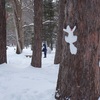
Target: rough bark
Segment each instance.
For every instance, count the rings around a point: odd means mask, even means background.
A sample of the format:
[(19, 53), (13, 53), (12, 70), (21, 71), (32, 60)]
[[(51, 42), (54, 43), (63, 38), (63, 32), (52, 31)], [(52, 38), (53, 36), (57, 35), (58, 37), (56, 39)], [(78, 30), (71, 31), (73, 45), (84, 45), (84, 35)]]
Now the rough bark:
[(41, 61), (42, 51), (41, 52), (42, 48), (42, 0), (34, 0), (34, 36), (33, 41), (34, 39), (33, 46), (33, 51), (31, 65), (34, 67), (39, 67), (40, 69), (41, 65)]
[[(98, 51), (98, 59), (99, 71), (99, 77), (100, 75), (100, 33), (99, 35), (98, 38), (99, 36), (99, 40)], [(99, 84), (100, 85), (100, 80), (99, 79)], [(100, 91), (99, 91), (99, 96), (100, 95)], [(99, 86), (99, 89), (100, 90), (100, 86)]]
[(1, 16), (0, 21), (0, 64), (5, 63), (7, 62), (6, 55), (6, 18), (5, 13), (6, 15), (5, 10), (5, 0), (0, 0), (0, 18)]
[(55, 96), (57, 100), (67, 100), (67, 98), (70, 98), (72, 100), (98, 100), (100, 88), (99, 81), (99, 72), (98, 57), (98, 53), (99, 45), (98, 47), (99, 42), (100, 26), (100, 0), (66, 0), (66, 16), (67, 22), (66, 20), (66, 25), (70, 25), (71, 29), (72, 28), (75, 26), (76, 26), (76, 30), (75, 30), (74, 34), (78, 36), (78, 40), (74, 44), (77, 48), (78, 50), (76, 55), (73, 55), (70, 53), (69, 44), (64, 41), (63, 42), (63, 53), (62, 60), (60, 66), (58, 79), (57, 86), (57, 91)]
[(64, 18), (65, 12), (65, 0), (59, 0), (59, 17), (58, 21), (59, 19), (58, 28), (57, 40), (56, 45), (56, 51), (55, 55), (54, 64), (59, 64), (61, 61), (62, 49), (62, 45), (63, 31)]

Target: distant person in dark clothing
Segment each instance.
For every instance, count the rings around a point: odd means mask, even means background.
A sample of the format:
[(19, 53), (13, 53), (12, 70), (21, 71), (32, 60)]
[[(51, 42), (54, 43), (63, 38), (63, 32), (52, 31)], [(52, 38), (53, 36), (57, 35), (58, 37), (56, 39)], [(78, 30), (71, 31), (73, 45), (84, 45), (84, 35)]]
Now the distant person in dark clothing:
[(44, 58), (46, 58), (47, 52), (46, 44), (43, 44), (43, 49), (42, 50), (44, 53)]

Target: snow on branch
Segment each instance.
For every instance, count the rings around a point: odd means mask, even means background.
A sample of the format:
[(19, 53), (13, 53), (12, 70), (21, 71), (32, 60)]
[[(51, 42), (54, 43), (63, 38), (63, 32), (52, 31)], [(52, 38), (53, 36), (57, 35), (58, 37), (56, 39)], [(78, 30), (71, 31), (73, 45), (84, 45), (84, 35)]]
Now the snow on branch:
[[(55, 21), (48, 20), (46, 21), (44, 21), (43, 24), (49, 23), (52, 22), (53, 23)], [(34, 23), (30, 23), (31, 24), (27, 25), (26, 24), (22, 26), (25, 27), (30, 26), (34, 26)]]
[(47, 23), (51, 23), (49, 22), (53, 23), (55, 21), (51, 20), (46, 20), (48, 21), (44, 21), (43, 24)]

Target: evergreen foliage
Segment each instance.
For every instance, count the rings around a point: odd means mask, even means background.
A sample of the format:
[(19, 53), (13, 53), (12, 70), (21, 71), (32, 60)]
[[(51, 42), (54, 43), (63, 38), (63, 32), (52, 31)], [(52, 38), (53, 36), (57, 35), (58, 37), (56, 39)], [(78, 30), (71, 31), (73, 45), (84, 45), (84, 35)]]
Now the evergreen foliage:
[(54, 38), (53, 40), (54, 37), (55, 39), (54, 28), (56, 25), (54, 19), (54, 13), (55, 13), (54, 9), (54, 5), (52, 1), (54, 0), (44, 0), (43, 5), (44, 6), (43, 13), (44, 14), (43, 19), (44, 23), (43, 24), (43, 41), (46, 41), (49, 47), (50, 45), (51, 49), (54, 47), (52, 47), (54, 40), (53, 42)]

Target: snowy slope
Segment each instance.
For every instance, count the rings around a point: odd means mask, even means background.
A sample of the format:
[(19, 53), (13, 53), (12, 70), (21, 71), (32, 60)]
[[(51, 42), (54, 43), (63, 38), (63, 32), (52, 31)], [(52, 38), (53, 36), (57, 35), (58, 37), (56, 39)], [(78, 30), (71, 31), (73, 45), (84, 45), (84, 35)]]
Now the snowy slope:
[(51, 52), (51, 54), (48, 54), (46, 59), (42, 57), (42, 68), (35, 68), (30, 65), (31, 61), (31, 58), (28, 58), (24, 56), (32, 53), (30, 49), (24, 49), (23, 53), (19, 55), (16, 54), (14, 48), (15, 47), (8, 47), (7, 52), (7, 56), (8, 62), (9, 63), (0, 65), (0, 100), (55, 100), (54, 97), (58, 72), (58, 66), (60, 65), (55, 65), (53, 64), (54, 56), (54, 52)]

